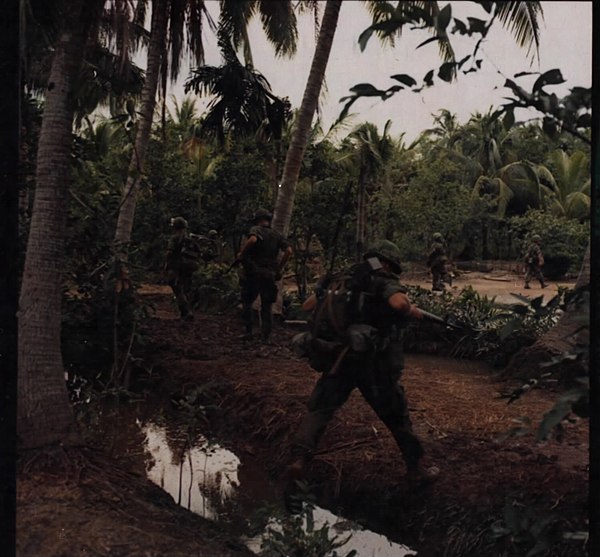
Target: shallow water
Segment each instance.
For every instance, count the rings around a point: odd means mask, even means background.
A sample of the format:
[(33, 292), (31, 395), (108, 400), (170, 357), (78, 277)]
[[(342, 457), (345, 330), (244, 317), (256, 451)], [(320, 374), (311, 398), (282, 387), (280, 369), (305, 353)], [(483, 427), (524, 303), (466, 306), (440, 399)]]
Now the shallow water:
[[(176, 457), (169, 445), (169, 439), (166, 428), (150, 422), (144, 425), (139, 424), (144, 437), (144, 452), (146, 456), (146, 471), (148, 478), (171, 495), (177, 503), (205, 518), (218, 522), (226, 514), (226, 508), (242, 495), (246, 486), (240, 479), (240, 472), (241, 461), (234, 453), (215, 444), (211, 444), (205, 439), (185, 451), (182, 456)], [(384, 536), (362, 528), (359, 524), (345, 519), (319, 507), (314, 507), (313, 512), (314, 524), (312, 531), (318, 530), (325, 526), (329, 528), (329, 538), (337, 537), (339, 541), (349, 538), (347, 542), (337, 550), (338, 555), (345, 555), (354, 549), (360, 557), (402, 557), (416, 555), (416, 552), (403, 545), (391, 542)], [(259, 554), (263, 535), (245, 541), (251, 551)], [(271, 519), (267, 527), (277, 531), (281, 528), (276, 519)], [(306, 516), (303, 529), (307, 531)], [(269, 486), (263, 485), (264, 490), (270, 490)], [(253, 492), (257, 486), (249, 486)]]

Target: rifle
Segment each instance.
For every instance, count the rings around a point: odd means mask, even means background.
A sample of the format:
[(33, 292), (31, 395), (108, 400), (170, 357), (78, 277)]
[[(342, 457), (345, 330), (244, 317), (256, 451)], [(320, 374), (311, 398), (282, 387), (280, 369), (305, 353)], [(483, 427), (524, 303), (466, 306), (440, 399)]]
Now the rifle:
[(225, 275), (227, 274), (236, 267), (240, 265), (242, 262), (242, 260), (240, 259), (235, 259), (225, 270), (221, 272), (221, 275)]
[(444, 325), (453, 329), (458, 330), (470, 329), (474, 331), (479, 331), (480, 329), (468, 326), (469, 325), (460, 325), (451, 322), (423, 309), (419, 308), (420, 311), (423, 316), (423, 318), (429, 321)]

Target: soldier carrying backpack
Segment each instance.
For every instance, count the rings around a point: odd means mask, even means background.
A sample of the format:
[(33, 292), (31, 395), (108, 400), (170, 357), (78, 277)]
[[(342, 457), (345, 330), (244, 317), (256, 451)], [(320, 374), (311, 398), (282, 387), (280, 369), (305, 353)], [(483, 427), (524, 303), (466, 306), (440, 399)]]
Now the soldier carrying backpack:
[(182, 319), (187, 320), (193, 320), (193, 315), (188, 298), (191, 288), (192, 275), (199, 267), (201, 252), (197, 244), (187, 235), (187, 221), (181, 217), (176, 217), (171, 220), (172, 236), (169, 241), (166, 254), (166, 261), (164, 269), (168, 284), (172, 288)]
[(401, 270), (398, 246), (388, 241), (380, 241), (364, 254), (364, 261), (339, 274), (326, 278), (304, 304), (304, 309), (312, 312), (309, 331), (295, 336), (293, 343), (298, 355), (307, 355), (312, 368), (322, 373), (314, 388), (308, 403), (309, 412), (305, 415), (295, 436), (291, 450), (294, 459), (287, 469), (286, 503), (289, 504), (296, 480), (301, 479), (305, 468), (335, 411), (345, 403), (354, 388), (358, 388), (363, 396), (391, 432), (403, 455), (409, 482), (414, 485), (427, 484), (435, 478), (437, 470), (424, 468), (421, 463), (423, 448), (417, 436), (413, 433), (404, 388), (398, 383), (404, 367), (401, 337), (403, 326), (411, 319), (422, 319), (421, 311), (410, 302), (398, 279)]

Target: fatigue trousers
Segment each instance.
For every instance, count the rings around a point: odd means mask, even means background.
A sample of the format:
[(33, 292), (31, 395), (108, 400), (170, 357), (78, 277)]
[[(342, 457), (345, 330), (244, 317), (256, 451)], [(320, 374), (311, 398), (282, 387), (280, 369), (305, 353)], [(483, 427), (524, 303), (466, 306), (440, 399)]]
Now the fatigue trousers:
[(252, 306), (259, 294), (261, 298), (261, 306), (260, 310), (261, 322), (261, 331), (263, 339), (268, 339), (272, 331), (272, 304), (276, 301), (277, 293), (277, 286), (273, 279), (255, 274), (247, 274), (241, 283), (242, 317), (247, 335), (251, 333), (253, 328), (252, 313)]
[(305, 415), (295, 436), (291, 450), (293, 456), (302, 457), (307, 461), (311, 458), (316, 447), (335, 411), (345, 403), (354, 388), (358, 388), (363, 396), (392, 434), (401, 451), (408, 469), (416, 469), (423, 452), (421, 442), (413, 432), (408, 410), (408, 406), (403, 387), (398, 382), (403, 368), (390, 362), (390, 353), (376, 353), (366, 356), (345, 358), (334, 373), (326, 372), (318, 381), (310, 397), (308, 404), (309, 413)]
[(545, 287), (545, 280), (541, 268), (537, 265), (530, 265), (528, 264), (526, 269), (525, 280), (525, 285), (529, 285), (530, 280), (537, 279), (540, 283), (541, 287)]
[(192, 275), (188, 273), (183, 273), (170, 269), (168, 272), (167, 279), (168, 283), (171, 288), (176, 299), (176, 302), (182, 318), (192, 313), (188, 297), (191, 291)]

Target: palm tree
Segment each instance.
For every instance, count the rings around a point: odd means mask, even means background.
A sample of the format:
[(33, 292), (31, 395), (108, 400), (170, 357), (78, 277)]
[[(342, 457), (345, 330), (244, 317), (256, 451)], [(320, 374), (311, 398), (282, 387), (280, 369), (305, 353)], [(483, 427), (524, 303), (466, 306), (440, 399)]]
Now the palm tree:
[[(149, 141), (156, 99), (160, 68), (164, 61), (166, 48), (169, 0), (153, 0), (150, 36), (147, 58), (146, 74), (141, 97), (141, 106), (134, 144), (134, 149), (130, 160), (126, 182), (122, 193), (121, 206), (118, 216), (114, 241), (118, 257), (125, 260), (127, 256), (127, 249), (131, 234), (138, 191), (143, 170), (146, 152)], [(201, 50), (196, 46), (196, 50), (201, 56)]]
[(61, 326), (62, 266), (66, 232), (66, 213), (67, 197), (71, 180), (71, 154), (73, 121), (75, 106), (73, 93), (87, 46), (95, 41), (98, 21), (104, 5), (104, 0), (72, 0), (71, 2), (54, 5), (61, 22), (46, 91), (42, 124), (38, 146), (35, 193), (19, 302), (18, 327), (18, 349), (19, 367), (17, 432), (22, 446), (27, 448), (66, 442), (73, 431), (74, 421), (67, 394), (62, 363), (60, 334)]
[(208, 94), (213, 96), (200, 128), (202, 134), (216, 137), (220, 144), (224, 144), (226, 135), (243, 136), (254, 134), (267, 122), (273, 136), (280, 138), (285, 120), (285, 102), (271, 93), (270, 86), (265, 77), (250, 66), (246, 66), (241, 64), (228, 38), (221, 36), (219, 42), (224, 58), (224, 64), (218, 67), (202, 66), (194, 70), (185, 85), (186, 92), (192, 90), (198, 94)]
[[(274, 214), (273, 227), (283, 233), (287, 232), (291, 218), (295, 189), (312, 121), (317, 104), (333, 39), (337, 26), (341, 4), (341, 0), (327, 0), (315, 51), (299, 114), (288, 151)], [(395, 9), (389, 2), (368, 2), (375, 24), (383, 24), (386, 28), (380, 28), (377, 32), (381, 37), (391, 40), (400, 33), (404, 24), (411, 18), (411, 12), (418, 10), (428, 18), (430, 30), (435, 31), (443, 61), (454, 62), (454, 55), (445, 29), (440, 29), (437, 22), (441, 12), (436, 1), (426, 2), (400, 2)], [(496, 9), (495, 17), (514, 34), (518, 45), (529, 48), (528, 52), (539, 44), (538, 29), (538, 15), (542, 12), (540, 2), (514, 2), (491, 2)]]
[[(170, 76), (173, 81), (179, 72), (183, 48), (183, 31), (187, 23), (188, 35), (188, 46), (194, 62), (198, 65), (203, 63), (202, 30), (202, 23), (205, 18), (212, 25), (204, 0), (154, 0), (146, 77), (134, 150), (130, 163), (126, 182), (122, 194), (121, 208), (118, 217), (114, 240), (116, 253), (120, 259), (126, 260), (128, 245), (130, 241), (138, 192), (144, 168), (145, 155), (147, 150), (155, 105), (158, 82), (162, 65), (163, 89), (166, 87), (167, 44), (170, 50), (169, 62)], [(295, 19), (291, 20), (281, 16), (289, 15), (289, 10), (282, 10), (282, 4), (290, 4), (290, 0), (272, 1), (256, 1), (222, 0), (221, 5), (224, 14), (229, 12), (225, 10), (231, 2), (231, 12), (236, 6), (248, 15), (248, 20), (258, 7), (261, 14), (263, 26), (270, 41), (276, 44), (277, 54), (287, 54), (293, 51), (290, 46), (290, 36), (284, 32), (288, 25), (292, 25), (291, 36), (294, 44)], [(225, 29), (226, 25), (221, 21), (220, 28)]]
[(549, 197), (549, 210), (557, 215), (580, 220), (586, 220), (590, 218), (591, 199), (590, 195), (591, 191), (590, 166), (586, 154), (581, 151), (576, 151), (570, 155), (559, 149), (550, 153), (550, 161), (552, 172), (548, 171), (547, 176), (552, 193)]
[(286, 234), (290, 223), (295, 190), (299, 175), (302, 161), (310, 133), (312, 121), (317, 105), (339, 16), (341, 5), (341, 0), (327, 0), (317, 40), (315, 51), (303, 97), (285, 161), (282, 179), (277, 198), (272, 225), (274, 229)]
[(359, 259), (363, 252), (367, 237), (367, 220), (369, 200), (379, 187), (383, 186), (389, 178), (389, 164), (396, 151), (396, 144), (389, 135), (389, 129), (391, 125), (391, 120), (387, 120), (382, 135), (373, 123), (367, 122), (360, 125), (348, 135), (349, 142), (352, 147), (351, 157), (355, 160), (358, 170), (357, 217), (356, 240), (356, 255)]

